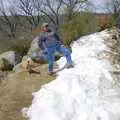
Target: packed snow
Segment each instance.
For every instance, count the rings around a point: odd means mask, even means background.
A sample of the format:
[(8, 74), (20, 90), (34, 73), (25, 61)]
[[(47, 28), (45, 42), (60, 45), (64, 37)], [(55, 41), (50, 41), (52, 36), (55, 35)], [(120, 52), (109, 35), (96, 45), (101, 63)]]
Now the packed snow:
[[(101, 32), (86, 36), (81, 38), (72, 44), (72, 58), (76, 67), (69, 69), (65, 69), (59, 72), (58, 73), (58, 77), (54, 80), (51, 82), (47, 84), (42, 86), (42, 87), (38, 92), (34, 93), (33, 94), (34, 99), (33, 97), (32, 105), (28, 108), (27, 115), (28, 116), (30, 120), (120, 120), (120, 89), (116, 86), (115, 82), (112, 77), (110, 72), (112, 68), (110, 61), (106, 59), (100, 59), (99, 60), (98, 55), (103, 53), (105, 52), (103, 51), (108, 49), (106, 45), (104, 44), (104, 40), (110, 37), (106, 29), (106, 31)], [(59, 67), (62, 68), (66, 63), (66, 62), (65, 58), (61, 58), (58, 62)]]

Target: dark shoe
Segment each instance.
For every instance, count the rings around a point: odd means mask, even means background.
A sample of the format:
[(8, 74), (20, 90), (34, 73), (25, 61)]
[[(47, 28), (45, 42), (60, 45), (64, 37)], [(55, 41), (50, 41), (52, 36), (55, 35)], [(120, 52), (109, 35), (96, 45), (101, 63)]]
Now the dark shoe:
[(74, 68), (74, 67), (71, 63), (70, 65), (68, 64), (67, 63), (66, 68), (70, 69), (68, 68)]
[(55, 72), (48, 72), (48, 75), (52, 76), (54, 73)]

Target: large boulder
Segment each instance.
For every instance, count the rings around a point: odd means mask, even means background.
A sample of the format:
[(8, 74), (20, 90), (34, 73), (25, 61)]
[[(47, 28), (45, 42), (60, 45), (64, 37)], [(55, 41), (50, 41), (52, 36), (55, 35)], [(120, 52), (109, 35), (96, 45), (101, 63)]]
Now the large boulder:
[[(7, 51), (9, 52), (5, 52), (1, 54), (0, 54), (1, 68), (3, 67), (1, 66), (6, 66), (6, 70), (8, 70), (10, 67), (10, 69), (20, 62), (21, 58), (19, 54), (17, 52), (13, 51)], [(7, 69), (7, 67), (8, 67), (8, 68)]]
[(29, 56), (29, 57), (33, 59), (31, 60), (33, 60), (40, 63), (45, 63), (47, 60), (47, 54), (43, 52), (45, 51), (43, 51), (39, 48), (39, 44), (38, 43), (39, 37), (36, 37), (32, 42), (29, 50), (27, 56)]
[(28, 55), (31, 55), (33, 52), (41, 50), (40, 49), (38, 43), (39, 37), (37, 36), (31, 43), (30, 50), (29, 48)]
[(23, 71), (22, 64), (20, 63), (16, 65), (15, 65), (13, 69), (14, 72), (17, 73), (22, 72)]

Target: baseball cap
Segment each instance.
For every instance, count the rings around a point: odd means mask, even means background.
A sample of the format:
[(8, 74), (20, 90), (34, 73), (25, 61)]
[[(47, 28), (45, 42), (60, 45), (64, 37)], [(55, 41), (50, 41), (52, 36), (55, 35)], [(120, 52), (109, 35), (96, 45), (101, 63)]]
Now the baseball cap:
[(46, 22), (42, 24), (42, 28), (50, 26), (48, 25), (50, 24)]

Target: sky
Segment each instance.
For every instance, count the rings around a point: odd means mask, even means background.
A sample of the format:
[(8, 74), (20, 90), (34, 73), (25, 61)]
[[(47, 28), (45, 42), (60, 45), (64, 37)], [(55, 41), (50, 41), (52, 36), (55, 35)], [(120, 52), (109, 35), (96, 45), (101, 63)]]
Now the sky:
[[(92, 1), (92, 3), (94, 6), (93, 11), (102, 12), (106, 12), (107, 10), (105, 4), (106, 3), (110, 1), (111, 0), (89, 0), (91, 3)], [(13, 1), (15, 0), (3, 0), (5, 5), (8, 6), (9, 6), (9, 1)], [(15, 3), (16, 2), (14, 2), (14, 3)]]
[(111, 1), (109, 0), (90, 0), (94, 6), (94, 10), (96, 10), (98, 12), (104, 12), (102, 13), (107, 12), (106, 3), (109, 3)]

